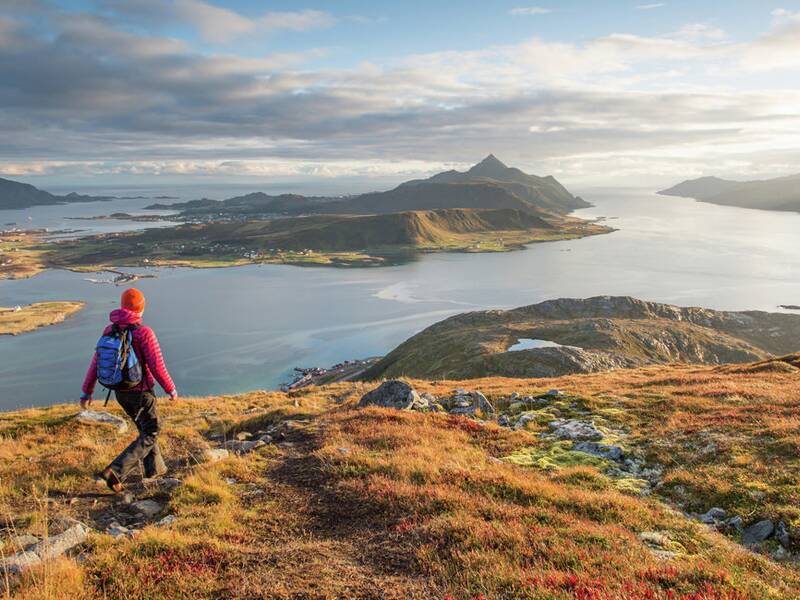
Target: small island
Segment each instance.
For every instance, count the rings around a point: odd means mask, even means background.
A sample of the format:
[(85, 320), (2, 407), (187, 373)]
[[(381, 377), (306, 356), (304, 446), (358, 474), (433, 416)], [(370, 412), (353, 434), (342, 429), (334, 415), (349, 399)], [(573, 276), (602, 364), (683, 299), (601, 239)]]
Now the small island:
[(62, 322), (84, 308), (85, 304), (81, 302), (65, 301), (47, 302), (9, 308), (0, 307), (0, 335), (17, 335)]

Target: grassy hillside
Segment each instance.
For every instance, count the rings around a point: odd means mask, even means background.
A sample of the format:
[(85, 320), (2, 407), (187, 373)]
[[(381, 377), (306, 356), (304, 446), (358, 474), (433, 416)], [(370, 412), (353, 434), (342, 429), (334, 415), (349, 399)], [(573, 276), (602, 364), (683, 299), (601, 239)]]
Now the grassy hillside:
[[(13, 598), (379, 598), (665, 600), (771, 600), (800, 598), (800, 575), (793, 563), (774, 560), (774, 539), (752, 552), (739, 545), (736, 532), (720, 532), (682, 514), (720, 507), (750, 523), (762, 518), (783, 519), (796, 542), (800, 516), (796, 483), (800, 465), (800, 397), (797, 385), (800, 355), (777, 361), (731, 367), (659, 367), (543, 380), (411, 381), (418, 391), (448, 397), (456, 388), (481, 389), (503, 415), (532, 414), (526, 427), (514, 430), (486, 421), (452, 415), (357, 407), (358, 398), (373, 386), (348, 382), (291, 394), (257, 392), (229, 397), (163, 402), (163, 440), (173, 475), (181, 480), (171, 492), (158, 485), (129, 482), (136, 499), (153, 499), (164, 508), (157, 516), (124, 521), (139, 533), (114, 539), (103, 532), (112, 519), (121, 520), (131, 509), (94, 485), (90, 476), (125, 446), (131, 436), (74, 421), (75, 405), (0, 414), (0, 511), (5, 517), (6, 554), (10, 532), (43, 535), (74, 518), (96, 529), (74, 555), (31, 569), (20, 580), (10, 580)], [(567, 449), (564, 442), (544, 435), (552, 417), (589, 419), (657, 476), (647, 492), (620, 477), (602, 461)], [(271, 430), (274, 441), (244, 456), (203, 463), (204, 450), (242, 433)], [(535, 397), (551, 387), (565, 393), (521, 408), (520, 397)], [(176, 517), (171, 524), (153, 524), (166, 514)]]
[(539, 216), (516, 210), (490, 210), (448, 209), (362, 216), (333, 215), (276, 219), (263, 221), (223, 222), (154, 229), (124, 234), (111, 234), (45, 245), (43, 260), (48, 266), (95, 269), (100, 266), (153, 265), (222, 266), (251, 263), (313, 264), (341, 266), (363, 266), (387, 264), (406, 261), (423, 252), (444, 251), (484, 252), (515, 250), (531, 242), (569, 239), (610, 232), (610, 228), (581, 220), (568, 218), (543, 219)]
[[(403, 376), (433, 378), (468, 378), (488, 376), (540, 377), (673, 362), (716, 364), (755, 360), (800, 349), (800, 316), (754, 312), (730, 313), (694, 308), (682, 308), (623, 297), (600, 297), (583, 300), (561, 299), (507, 311), (481, 311), (454, 316), (428, 328), (406, 341), (364, 373), (366, 379)], [(566, 347), (508, 351), (520, 339), (546, 340)]]
[(0, 335), (16, 335), (34, 330), (38, 328), (47, 326), (62, 322), (82, 309), (85, 305), (81, 302), (46, 302), (33, 304), (22, 307), (18, 310), (0, 307)]

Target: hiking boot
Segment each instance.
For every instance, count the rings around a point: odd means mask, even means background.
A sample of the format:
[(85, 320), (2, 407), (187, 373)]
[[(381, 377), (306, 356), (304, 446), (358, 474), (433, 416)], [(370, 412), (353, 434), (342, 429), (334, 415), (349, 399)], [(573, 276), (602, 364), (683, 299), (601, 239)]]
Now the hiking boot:
[(100, 473), (100, 477), (105, 483), (113, 492), (118, 494), (122, 492), (124, 488), (119, 478), (109, 466)]
[(142, 480), (144, 483), (153, 482), (161, 478), (167, 474), (169, 470), (165, 465), (162, 469), (158, 470), (157, 472), (152, 475), (145, 474)]

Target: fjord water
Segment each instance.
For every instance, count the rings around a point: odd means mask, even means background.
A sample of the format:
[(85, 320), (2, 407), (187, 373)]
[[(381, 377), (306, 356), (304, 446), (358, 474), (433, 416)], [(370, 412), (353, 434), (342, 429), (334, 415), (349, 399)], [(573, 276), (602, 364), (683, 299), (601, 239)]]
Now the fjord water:
[[(800, 304), (800, 214), (759, 211), (717, 206), (647, 193), (594, 190), (584, 194), (596, 206), (575, 213), (583, 218), (606, 217), (617, 233), (578, 240), (533, 245), (524, 251), (502, 254), (434, 254), (403, 266), (361, 269), (334, 269), (270, 265), (208, 270), (157, 269), (158, 278), (136, 282), (149, 299), (145, 321), (156, 329), (179, 390), (183, 395), (207, 395), (275, 387), (290, 376), (293, 366), (327, 366), (342, 360), (383, 354), (417, 331), (451, 314), (472, 310), (521, 306), (552, 298), (624, 294), (655, 301), (733, 310), (757, 309), (777, 312), (779, 304)], [(0, 336), (0, 410), (76, 400), (92, 349), (110, 310), (117, 306), (120, 288), (88, 283), (85, 275), (53, 270), (28, 280), (0, 282), (0, 306), (52, 300), (83, 300), (89, 306), (69, 322), (16, 337)]]

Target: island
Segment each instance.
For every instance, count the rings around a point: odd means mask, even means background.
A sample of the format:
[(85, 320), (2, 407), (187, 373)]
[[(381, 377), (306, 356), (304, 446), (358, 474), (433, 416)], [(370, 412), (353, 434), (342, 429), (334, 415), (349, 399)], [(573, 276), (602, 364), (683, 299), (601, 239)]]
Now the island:
[(728, 206), (776, 211), (800, 212), (800, 174), (771, 179), (738, 182), (714, 177), (705, 177), (685, 181), (668, 189), (659, 191), (660, 195), (684, 197), (692, 198), (702, 202)]
[[(609, 226), (568, 215), (572, 210), (590, 205), (572, 194), (552, 177), (537, 177), (507, 166), (491, 155), (466, 172), (448, 171), (424, 180), (409, 181), (390, 191), (342, 198), (313, 198), (291, 195), (273, 196), (257, 193), (221, 201), (202, 200), (170, 205), (151, 205), (156, 208), (180, 211), (170, 219), (185, 222), (174, 227), (106, 234), (52, 242), (40, 235), (11, 232), (0, 239), (0, 250), (12, 263), (0, 267), (0, 275), (21, 277), (48, 268), (62, 268), (86, 272), (122, 267), (182, 266), (189, 267), (221, 267), (251, 264), (280, 264), (343, 267), (385, 266), (408, 262), (430, 252), (504, 252), (522, 249), (528, 244), (576, 239), (615, 231)], [(132, 218), (126, 212), (108, 218)]]
[(92, 196), (79, 194), (75, 192), (59, 196), (39, 189), (32, 185), (6, 179), (0, 177), (0, 210), (21, 209), (37, 206), (48, 205), (56, 205), (69, 203), (107, 201), (116, 199), (112, 196)]
[(8, 308), (0, 307), (0, 335), (16, 335), (32, 331), (39, 328), (61, 323), (84, 308), (85, 304), (81, 302), (60, 301), (56, 302), (46, 302)]

